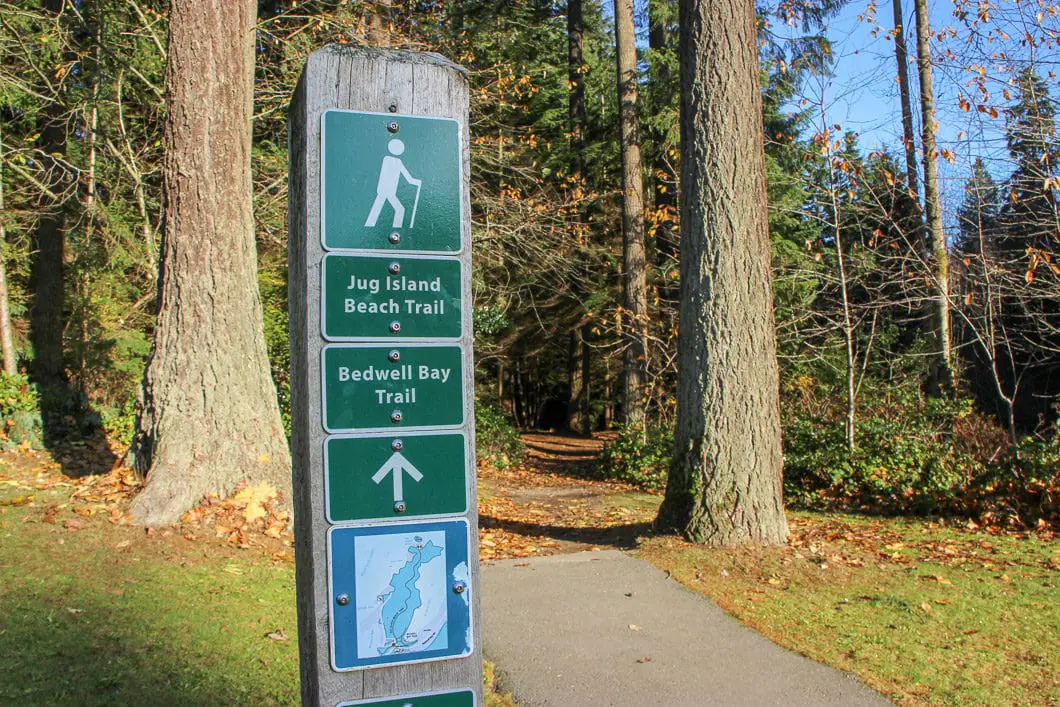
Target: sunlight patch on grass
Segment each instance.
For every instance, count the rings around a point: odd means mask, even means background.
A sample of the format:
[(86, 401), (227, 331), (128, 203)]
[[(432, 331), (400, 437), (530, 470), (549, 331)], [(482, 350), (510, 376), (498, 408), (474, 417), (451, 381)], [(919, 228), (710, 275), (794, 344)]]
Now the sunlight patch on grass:
[(687, 544), (669, 535), (647, 541), (637, 553), (717, 602), (734, 616), (779, 644), (827, 664), (858, 674), (866, 683), (902, 704), (1006, 704), (1049, 703), (1060, 700), (1060, 594), (1057, 590), (1057, 544), (1029, 536), (995, 536), (956, 530), (923, 521), (868, 519), (849, 516), (792, 513), (793, 546), (764, 549), (711, 549)]

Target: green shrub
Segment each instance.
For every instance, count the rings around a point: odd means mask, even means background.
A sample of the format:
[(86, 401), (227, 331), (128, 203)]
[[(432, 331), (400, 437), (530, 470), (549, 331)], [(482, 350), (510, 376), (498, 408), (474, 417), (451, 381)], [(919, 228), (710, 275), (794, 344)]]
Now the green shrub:
[(597, 462), (596, 471), (600, 478), (624, 482), (649, 490), (661, 490), (665, 489), (671, 459), (673, 444), (673, 436), (670, 428), (658, 427), (651, 427), (644, 431), (634, 428), (625, 428), (618, 437), (603, 448)]
[(491, 402), (476, 400), (475, 411), (476, 439), (476, 454), (479, 460), (488, 460), (499, 468), (504, 468), (520, 462), (525, 452), (525, 447), (509, 414), (496, 404)]
[(108, 406), (100, 408), (101, 425), (108, 438), (115, 440), (126, 446), (131, 445), (132, 441), (135, 423), (135, 403), (132, 399), (119, 406)]
[(869, 408), (867, 416), (857, 420), (854, 452), (846, 447), (844, 422), (797, 415), (784, 424), (785, 476), (785, 494), (791, 502), (812, 507), (836, 504), (906, 513), (939, 513), (957, 510), (961, 498), (984, 467), (980, 459), (961, 439), (962, 421), (979, 420), (968, 402), (949, 399), (919, 400), (909, 396)]
[(40, 411), (40, 400), (36, 386), (30, 382), (27, 376), (21, 374), (11, 375), (0, 372), (0, 418), (3, 422), (3, 428), (0, 432), (0, 449), (10, 450), (27, 441), (33, 448), (41, 448), (43, 444), (43, 426)]

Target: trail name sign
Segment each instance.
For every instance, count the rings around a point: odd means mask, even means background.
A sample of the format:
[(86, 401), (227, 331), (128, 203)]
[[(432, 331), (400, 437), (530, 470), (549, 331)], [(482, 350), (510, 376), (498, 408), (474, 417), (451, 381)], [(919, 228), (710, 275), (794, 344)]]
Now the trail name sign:
[(365, 341), (385, 339), (458, 340), (462, 333), (462, 315), (461, 262), (454, 258), (397, 257), (369, 256), (328, 253), (324, 258), (322, 274), (321, 329), (324, 338), (330, 341)]
[(290, 108), (289, 245), (292, 441), (300, 664), (303, 705), (385, 705), (423, 707), (473, 707), (482, 701), (481, 651), (478, 629), (478, 567), (474, 448), (468, 168), (468, 87), (464, 70), (432, 54), (328, 46), (309, 56)]

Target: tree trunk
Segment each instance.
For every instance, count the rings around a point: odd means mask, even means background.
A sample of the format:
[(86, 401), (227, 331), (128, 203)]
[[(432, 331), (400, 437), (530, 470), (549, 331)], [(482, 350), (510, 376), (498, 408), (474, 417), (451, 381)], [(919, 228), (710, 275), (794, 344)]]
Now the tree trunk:
[(624, 306), (628, 324), (625, 328), (627, 337), (624, 359), (624, 420), (627, 425), (639, 426), (644, 424), (645, 411), (643, 391), (646, 363), (647, 292), (643, 205), (643, 182), (637, 109), (637, 65), (632, 0), (614, 0), (617, 52), (616, 51), (620, 123), (620, 150), (622, 157), (623, 178), (622, 221), (623, 226)]
[(583, 384), (581, 360), (582, 352), (581, 328), (573, 328), (568, 335), (568, 379), (567, 426), (570, 431), (578, 431), (582, 428), (581, 400), (583, 396)]
[(132, 504), (132, 515), (148, 525), (172, 524), (207, 493), (229, 494), (241, 480), (270, 483), (290, 502), (290, 460), (266, 353), (257, 276), (250, 162), (256, 4), (253, 0), (172, 0), (168, 60), (166, 72), (167, 116), (164, 132), (164, 229), (159, 290), (160, 309), (150, 359), (145, 374), (134, 449), (137, 470), (147, 475), (147, 485)]
[(761, 101), (755, 27), (755, 7), (752, 1), (680, 0), (681, 122), (682, 131), (681, 176), (681, 294), (676, 423), (674, 460), (659, 518), (660, 527), (679, 529), (692, 541), (715, 545), (784, 542), (788, 534), (782, 499), (782, 464), (776, 348), (771, 291)]
[(933, 94), (933, 82), (930, 45), (931, 33), (926, 0), (915, 0), (915, 10), (917, 30), (917, 47), (921, 102), (922, 134), (924, 157), (924, 198), (931, 253), (934, 261), (934, 277), (936, 290), (932, 311), (935, 334), (938, 348), (932, 388), (948, 388), (952, 382), (949, 290), (948, 273), (948, 255), (942, 217), (937, 168), (938, 154), (936, 144), (935, 110)]
[(908, 63), (908, 50), (905, 38), (904, 16), (900, 0), (892, 0), (893, 17), (895, 25), (895, 47), (900, 93), (900, 98), (907, 173), (907, 184), (919, 207), (919, 196), (918, 171), (916, 155), (916, 143), (913, 126)]
[[(17, 366), (10, 313), (6, 266), (6, 236), (3, 219), (0, 217), (0, 350), (4, 372), (9, 375), (15, 375), (17, 371)], [(0, 215), (4, 213), (3, 167), (4, 161), (2, 134), (0, 131)]]
[(372, 0), (368, 5), (368, 41), (370, 46), (377, 47), (388, 47), (391, 43), (391, 0)]
[[(568, 105), (571, 157), (571, 173), (576, 185), (581, 186), (584, 176), (584, 159), (586, 114), (583, 64), (584, 22), (582, 0), (569, 0), (567, 11), (568, 49), (568, 76), (570, 89)], [(590, 384), (590, 350), (587, 342), (588, 324), (570, 332), (568, 426), (573, 431), (579, 431), (586, 436), (590, 436), (589, 406)], [(588, 245), (587, 226), (583, 207), (579, 203), (576, 226), (583, 247)], [(585, 297), (579, 279), (575, 284), (575, 294), (579, 297)]]
[[(653, 132), (652, 177), (654, 184), (654, 203), (656, 214), (656, 233), (655, 238), (657, 261), (661, 264), (678, 261), (678, 233), (676, 220), (678, 185), (673, 162), (667, 153), (668, 143), (666, 130), (657, 124)], [(655, 85), (653, 92), (656, 102), (652, 107), (656, 116), (665, 111), (673, 96), (664, 90), (671, 81), (670, 67), (659, 55), (669, 48), (671, 40), (667, 20), (669, 0), (649, 0), (649, 46), (652, 58), (649, 69), (651, 82)], [(670, 300), (677, 298), (675, 283), (671, 278), (664, 278), (662, 286), (664, 298)]]
[[(44, 183), (57, 198), (42, 196), (42, 210), (38, 219), (31, 257), (29, 282), (32, 295), (30, 311), (30, 337), (34, 355), (32, 370), (36, 382), (46, 388), (63, 386), (66, 380), (63, 359), (63, 276), (65, 219), (63, 210), (66, 191), (65, 167), (50, 156), (66, 157), (66, 109), (60, 93), (44, 108), (38, 121), (40, 132), (38, 145), (44, 157), (47, 174)], [(57, 17), (63, 10), (64, 0), (45, 0), (43, 9)]]

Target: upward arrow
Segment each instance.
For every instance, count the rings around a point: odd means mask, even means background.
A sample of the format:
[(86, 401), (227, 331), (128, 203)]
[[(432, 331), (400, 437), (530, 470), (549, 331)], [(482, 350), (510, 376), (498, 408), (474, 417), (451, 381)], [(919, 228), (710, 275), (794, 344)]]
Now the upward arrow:
[(408, 474), (414, 481), (419, 482), (423, 477), (422, 473), (417, 470), (400, 452), (394, 452), (391, 456), (371, 478), (377, 484), (381, 483), (388, 473), (392, 474), (393, 482), (393, 492), (395, 504), (403, 501), (403, 472)]

